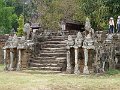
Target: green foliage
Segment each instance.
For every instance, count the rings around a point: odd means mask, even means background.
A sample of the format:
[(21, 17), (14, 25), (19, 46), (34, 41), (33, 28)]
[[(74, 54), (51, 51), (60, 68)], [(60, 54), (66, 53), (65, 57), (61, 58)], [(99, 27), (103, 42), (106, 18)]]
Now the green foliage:
[(25, 33), (23, 33), (24, 21), (24, 16), (21, 14), (18, 20), (18, 24), (19, 24), (17, 35), (20, 36), (21, 36)]
[(41, 2), (43, 3), (39, 4), (38, 9), (38, 11), (42, 14), (40, 19), (37, 19), (42, 22), (43, 27), (55, 30), (55, 29), (59, 29), (60, 27), (59, 28), (59, 23), (61, 19), (72, 20), (84, 21), (85, 20), (84, 13), (80, 8), (78, 2), (77, 4), (77, 0), (45, 0), (45, 2)]
[(11, 19), (12, 25), (12, 29), (13, 27), (16, 31), (18, 27), (18, 16), (15, 14), (14, 13), (11, 17), (12, 21)]
[(82, 21), (80, 22), (85, 22), (85, 18), (88, 17), (90, 18), (91, 22), (92, 25), (95, 30), (102, 29), (102, 30), (106, 29), (107, 26), (108, 28), (108, 21), (109, 17), (113, 16), (113, 17), (117, 18), (118, 15), (120, 15), (120, 1), (116, 0), (43, 0), (45, 1), (41, 0), (42, 1), (36, 0), (41, 3), (38, 6), (38, 11), (41, 15), (41, 16), (38, 20), (38, 22), (41, 22), (43, 26), (43, 27), (50, 28), (59, 28), (58, 23), (59, 23), (61, 19), (73, 20)]
[(12, 20), (11, 16), (12, 18), (12, 13), (14, 10), (14, 8), (12, 7), (4, 7), (2, 13), (1, 11), (1, 16), (2, 14), (1, 20), (4, 20), (2, 21), (2, 25), (5, 29), (5, 32), (3, 33), (10, 33), (11, 32), (12, 24)]
[[(44, 28), (56, 30), (60, 29), (59, 24), (59, 23), (61, 19), (72, 20), (76, 20), (81, 22), (85, 22), (85, 18), (88, 17), (90, 18), (92, 26), (95, 30), (102, 29), (100, 30), (108, 29), (108, 20), (112, 15), (116, 20), (118, 15), (119, 17), (120, 13), (120, 0), (30, 0), (30, 2), (27, 0), (0, 0), (0, 31), (1, 29), (0, 33), (10, 33), (10, 30), (13, 28), (17, 28), (17, 17), (19, 17), (22, 13), (25, 21), (30, 21), (30, 20), (34, 22), (39, 22)], [(27, 1), (27, 4), (24, 3)]]
[(115, 69), (109, 69), (106, 73), (109, 75), (113, 75), (118, 74), (120, 73), (120, 71)]
[(4, 0), (0, 0), (0, 22), (1, 20), (0, 25), (0, 34), (3, 34), (10, 33), (12, 28), (14, 27), (12, 27), (13, 25), (13, 21), (15, 21), (17, 20), (12, 18), (15, 16), (14, 13), (14, 7), (12, 6), (7, 6), (5, 1)]

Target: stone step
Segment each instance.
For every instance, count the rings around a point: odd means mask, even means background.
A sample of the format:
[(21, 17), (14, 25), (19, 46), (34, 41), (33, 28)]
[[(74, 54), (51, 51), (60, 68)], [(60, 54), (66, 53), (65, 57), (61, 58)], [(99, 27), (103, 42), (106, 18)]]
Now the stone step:
[(45, 57), (55, 57), (53, 56), (58, 57), (66, 57), (66, 53), (40, 53), (40, 56)]
[(56, 60), (66, 60), (68, 58), (64, 57), (57, 57)]
[[(54, 38), (62, 40), (67, 39), (68, 39), (68, 35), (64, 35), (66, 36), (52, 36), (51, 40), (52, 40), (56, 39)], [(78, 36), (74, 35), (70, 35), (73, 37), (71, 38), (76, 38)]]
[(66, 42), (64, 41), (45, 41), (44, 44), (66, 44)]
[(62, 63), (41, 63), (43, 64), (39, 63), (30, 63), (30, 66), (37, 67), (62, 67)]
[(62, 48), (66, 47), (66, 44), (46, 44), (41, 46), (43, 48)]
[[(46, 39), (46, 41), (40, 43), (41, 49), (39, 53), (39, 57), (33, 58), (31, 58), (29, 62), (30, 68), (32, 70), (45, 70), (45, 71), (49, 70), (56, 71), (60, 71), (65, 70), (66, 64), (66, 40), (68, 39), (68, 35), (62, 36), (56, 34), (58, 33), (53, 33), (53, 35)], [(71, 35), (73, 38), (74, 40), (76, 37), (76, 35)], [(69, 34), (69, 31), (66, 31), (65, 34)]]
[(55, 46), (49, 45), (50, 46), (45, 45), (40, 47), (45, 48), (63, 48), (67, 46), (61, 46), (53, 45)]
[(54, 51), (62, 50), (66, 50), (66, 47), (63, 47), (59, 48), (42, 48), (42, 50), (49, 50), (47, 51), (53, 50), (51, 51), (55, 50)]
[(44, 53), (66, 53), (66, 50), (42, 50), (39, 52)]
[(64, 39), (64, 37), (58, 38), (54, 37), (56, 38), (51, 37), (53, 38), (47, 39), (47, 41), (63, 41)]
[(32, 58), (30, 59), (41, 60), (41, 59), (44, 60), (54, 60), (56, 58), (54, 57), (34, 57), (36, 58)]
[(57, 71), (62, 71), (62, 67), (31, 67), (28, 69), (33, 70), (44, 70)]
[(33, 63), (31, 62), (36, 63), (64, 63), (66, 61), (66, 57), (63, 58), (63, 57), (59, 59), (58, 58), (54, 59), (48, 59), (50, 58), (46, 59), (42, 59), (44, 58), (38, 59), (34, 59), (34, 58), (30, 60), (30, 63)]
[(61, 39), (65, 37), (69, 37), (66, 35), (64, 36), (51, 36), (52, 40), (54, 38), (61, 38)]
[(48, 64), (46, 63), (53, 64), (63, 63), (67, 60), (58, 60), (60, 61), (56, 60), (31, 60), (30, 63), (41, 63), (41, 64), (45, 63)]

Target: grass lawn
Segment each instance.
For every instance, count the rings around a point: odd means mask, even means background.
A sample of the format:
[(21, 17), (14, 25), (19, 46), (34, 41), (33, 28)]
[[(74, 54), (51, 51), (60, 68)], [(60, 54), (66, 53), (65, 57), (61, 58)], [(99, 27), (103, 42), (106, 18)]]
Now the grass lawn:
[(13, 72), (3, 71), (3, 66), (0, 66), (0, 90), (120, 90), (120, 74), (114, 75), (115, 76), (103, 75), (77, 75), (59, 74), (41, 74), (37, 71), (29, 71)]

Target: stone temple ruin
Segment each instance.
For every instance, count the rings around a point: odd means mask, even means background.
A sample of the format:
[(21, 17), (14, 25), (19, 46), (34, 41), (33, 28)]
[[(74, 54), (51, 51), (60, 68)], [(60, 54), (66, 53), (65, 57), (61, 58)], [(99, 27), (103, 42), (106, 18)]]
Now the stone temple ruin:
[(105, 72), (110, 69), (120, 69), (120, 34), (116, 33), (110, 34), (104, 31), (97, 31), (95, 32), (92, 28), (89, 20), (87, 17), (85, 25), (85, 31), (82, 32), (78, 31), (74, 31), (73, 33), (69, 33), (69, 30), (65, 30), (63, 36), (61, 33), (50, 30), (44, 30), (41, 28), (37, 30), (35, 30), (33, 39), (31, 40), (26, 40), (24, 36), (22, 37), (17, 37), (16, 35), (12, 36), (9, 36), (8, 40), (6, 42), (4, 47), (3, 48), (4, 54), (4, 58), (5, 70), (21, 70), (25, 68), (33, 70), (48, 70), (58, 72), (65, 72), (70, 74), (74, 73), (75, 74), (80, 74), (101, 73)]

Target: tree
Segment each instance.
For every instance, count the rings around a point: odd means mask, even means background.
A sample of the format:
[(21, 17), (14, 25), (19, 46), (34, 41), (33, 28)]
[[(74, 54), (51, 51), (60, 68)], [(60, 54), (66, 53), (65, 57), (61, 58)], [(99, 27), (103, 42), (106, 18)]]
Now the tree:
[(21, 36), (25, 33), (23, 32), (24, 22), (24, 16), (21, 14), (18, 20), (18, 24), (19, 24), (17, 35), (20, 36)]
[[(27, 5), (25, 5), (25, 20), (34, 20), (35, 22), (39, 22), (44, 28), (51, 29), (59, 29), (59, 27), (58, 23), (59, 23), (61, 19), (74, 20), (80, 21), (81, 22), (85, 22), (85, 18), (88, 17), (89, 17), (92, 25), (95, 30), (102, 29), (102, 30), (106, 28), (107, 27), (108, 29), (107, 23), (108, 25), (108, 19), (111, 15), (112, 16), (116, 18), (117, 18), (118, 15), (120, 15), (120, 1), (118, 0), (32, 0), (32, 3)], [(16, 0), (13, 4), (15, 3), (15, 13), (17, 13), (18, 17), (23, 11), (23, 3), (21, 3), (21, 0)], [(35, 18), (35, 20), (33, 19), (31, 19), (31, 17)]]
[[(12, 23), (13, 25), (13, 21), (17, 20), (17, 18), (18, 17), (14, 14), (14, 7), (8, 6), (7, 6), (5, 1), (4, 0), (0, 0), (0, 22), (1, 20), (0, 25), (0, 30), (1, 32), (0, 33), (3, 34), (10, 33), (12, 28), (13, 28), (12, 25), (13, 27)], [(13, 17), (16, 17), (16, 18), (13, 19)]]
[(107, 17), (109, 13), (108, 12), (108, 7), (105, 6), (104, 1), (105, 0), (82, 0), (81, 10), (82, 8), (85, 13), (85, 15), (91, 19), (91, 21), (93, 28), (97, 29), (97, 30), (102, 28), (106, 26), (107, 25), (107, 21), (106, 17)]
[(104, 3), (108, 8), (109, 10), (109, 18), (111, 16), (116, 18), (116, 17), (120, 15), (120, 0), (105, 0)]
[(61, 19), (72, 20), (84, 21), (85, 20), (84, 13), (79, 6), (78, 2), (77, 1), (79, 0), (45, 0), (40, 2), (39, 0), (40, 4), (38, 6), (38, 12), (40, 12), (40, 18), (38, 19), (40, 23), (44, 26), (43, 27), (55, 30), (58, 29), (59, 29), (59, 23)]

